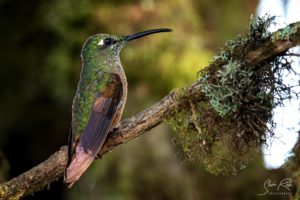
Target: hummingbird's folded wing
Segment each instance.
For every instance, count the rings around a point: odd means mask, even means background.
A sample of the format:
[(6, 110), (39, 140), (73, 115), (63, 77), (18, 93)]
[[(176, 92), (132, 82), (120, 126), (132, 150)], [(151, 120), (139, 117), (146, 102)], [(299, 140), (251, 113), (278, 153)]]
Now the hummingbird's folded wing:
[(110, 130), (113, 119), (116, 114), (117, 110), (120, 105), (122, 96), (122, 83), (119, 76), (116, 74), (111, 74), (111, 77), (107, 83), (105, 89), (97, 94), (91, 109), (91, 114), (83, 133), (81, 135), (78, 143), (75, 149), (74, 155), (66, 171), (65, 178), (65, 182), (72, 186), (72, 184), (78, 180), (83, 173), (90, 165), (100, 150)]

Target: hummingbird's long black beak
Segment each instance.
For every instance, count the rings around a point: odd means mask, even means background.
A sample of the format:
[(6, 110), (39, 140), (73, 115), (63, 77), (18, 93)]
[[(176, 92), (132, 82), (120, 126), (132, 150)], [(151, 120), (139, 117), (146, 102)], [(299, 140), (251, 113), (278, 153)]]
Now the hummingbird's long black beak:
[(136, 39), (152, 34), (163, 32), (170, 32), (173, 30), (171, 29), (166, 28), (162, 28), (160, 29), (154, 29), (141, 32), (126, 36), (125, 40), (128, 41)]

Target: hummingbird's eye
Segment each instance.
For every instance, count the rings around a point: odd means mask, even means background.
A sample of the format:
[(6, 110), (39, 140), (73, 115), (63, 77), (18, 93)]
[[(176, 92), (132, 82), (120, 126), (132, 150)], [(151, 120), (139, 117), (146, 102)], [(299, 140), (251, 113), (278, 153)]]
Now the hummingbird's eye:
[(108, 46), (109, 45), (113, 44), (114, 40), (110, 38), (106, 38), (105, 40), (104, 38), (104, 44)]
[(116, 43), (117, 41), (111, 38), (104, 38), (106, 39), (101, 39), (98, 44), (100, 46), (108, 46)]

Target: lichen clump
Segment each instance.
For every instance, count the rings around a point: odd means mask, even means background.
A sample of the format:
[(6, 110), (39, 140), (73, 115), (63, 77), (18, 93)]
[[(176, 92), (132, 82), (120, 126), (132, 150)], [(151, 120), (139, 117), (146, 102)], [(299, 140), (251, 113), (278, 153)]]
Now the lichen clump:
[(201, 86), (201, 93), (205, 95), (205, 100), (191, 99), (187, 101), (186, 109), (178, 112), (168, 121), (176, 132), (175, 140), (177, 145), (187, 160), (200, 160), (208, 171), (214, 174), (221, 174), (225, 175), (236, 174), (240, 169), (244, 168), (255, 152), (257, 152), (268, 136), (272, 136), (275, 125), (272, 116), (272, 110), (277, 106), (282, 104), (283, 100), (292, 97), (291, 88), (283, 83), (282, 78), (284, 71), (288, 70), (292, 70), (290, 61), (283, 55), (279, 55), (267, 62), (257, 64), (247, 63), (244, 60), (248, 52), (255, 48), (261, 41), (271, 40), (271, 34), (266, 30), (275, 18), (267, 16), (263, 18), (252, 19), (248, 29), (248, 33), (233, 40), (226, 42), (225, 46), (221, 50), (218, 56), (214, 57), (212, 64), (199, 72), (198, 80)]

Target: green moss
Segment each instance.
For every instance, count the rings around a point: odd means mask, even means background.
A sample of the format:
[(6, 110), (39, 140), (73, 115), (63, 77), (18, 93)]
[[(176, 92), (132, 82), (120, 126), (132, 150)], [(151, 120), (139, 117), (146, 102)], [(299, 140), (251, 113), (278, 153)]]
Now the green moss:
[[(236, 39), (228, 41), (221, 50), (218, 56), (214, 58), (214, 62), (206, 68), (199, 72), (199, 84), (201, 85), (199, 93), (204, 95), (207, 99), (191, 99), (187, 100), (184, 110), (179, 110), (167, 121), (175, 131), (175, 143), (179, 148), (185, 159), (192, 161), (199, 160), (210, 173), (224, 175), (235, 174), (240, 170), (244, 168), (249, 161), (265, 142), (267, 136), (272, 136), (274, 125), (272, 117), (272, 109), (281, 104), (286, 99), (291, 98), (291, 88), (283, 83), (282, 78), (286, 69), (292, 70), (291, 64), (286, 58), (281, 56), (275, 57), (272, 61), (255, 66), (248, 63), (244, 63), (244, 59), (248, 51), (253, 49), (258, 41), (266, 40), (270, 39), (267, 29), (274, 19), (273, 16), (265, 19), (257, 18), (255, 22), (251, 21), (247, 34)], [(295, 32), (294, 28), (288, 32)]]
[(238, 142), (235, 134), (237, 129), (236, 125), (229, 120), (222, 118), (215, 113), (211, 107), (209, 102), (190, 102), (188, 109), (178, 112), (166, 122), (175, 130), (175, 143), (179, 150), (181, 156), (186, 160), (193, 162), (201, 161), (202, 162), (207, 171), (213, 174), (219, 175), (220, 174), (224, 175), (235, 174), (247, 164), (250, 159), (250, 154), (257, 150), (257, 145), (249, 145), (242, 140)]

